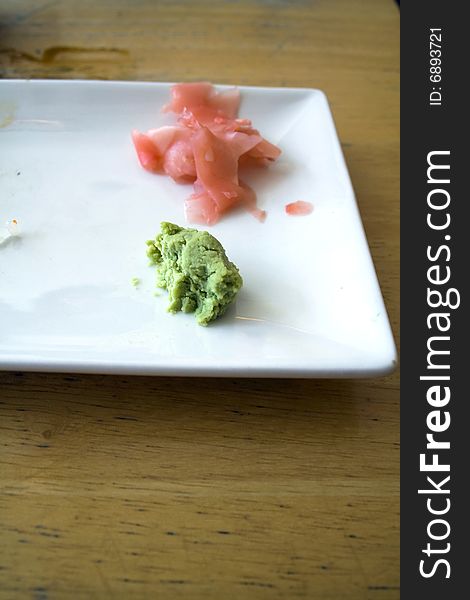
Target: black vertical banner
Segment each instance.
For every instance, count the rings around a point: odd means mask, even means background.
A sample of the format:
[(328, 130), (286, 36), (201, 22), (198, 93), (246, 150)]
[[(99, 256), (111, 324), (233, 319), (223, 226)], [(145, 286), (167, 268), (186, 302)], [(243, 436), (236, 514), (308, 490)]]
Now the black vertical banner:
[(470, 179), (469, 124), (469, 104), (466, 100), (469, 68), (466, 48), (470, 35), (464, 12), (467, 3), (428, 0), (421, 2), (406, 0), (401, 5), (401, 373), (401, 597), (406, 600), (443, 598), (447, 600), (470, 597), (470, 569), (466, 544), (469, 517), (464, 514), (470, 509), (466, 491), (470, 438), (468, 415), (469, 395), (465, 379), (470, 376), (470, 349), (466, 339), (469, 331), (467, 307), (470, 252), (470, 194), (467, 183)]

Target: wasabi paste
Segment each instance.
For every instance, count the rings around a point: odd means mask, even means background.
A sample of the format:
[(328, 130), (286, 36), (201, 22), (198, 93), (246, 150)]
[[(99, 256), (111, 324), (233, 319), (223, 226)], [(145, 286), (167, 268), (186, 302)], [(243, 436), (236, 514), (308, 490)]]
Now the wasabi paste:
[(224, 313), (229, 305), (233, 302), (243, 282), (237, 267), (229, 261), (220, 242), (206, 231), (185, 228), (164, 221), (161, 225), (161, 233), (156, 236), (155, 240), (149, 240), (147, 254), (152, 262), (157, 268), (156, 286), (168, 290), (170, 303), (167, 311), (175, 313), (179, 311), (187, 313), (194, 312), (197, 322), (204, 326)]

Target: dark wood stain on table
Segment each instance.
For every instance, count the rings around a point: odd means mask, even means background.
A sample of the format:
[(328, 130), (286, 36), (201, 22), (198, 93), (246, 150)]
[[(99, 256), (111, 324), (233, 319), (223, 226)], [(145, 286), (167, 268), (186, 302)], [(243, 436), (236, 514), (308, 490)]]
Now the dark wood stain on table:
[(63, 46), (53, 46), (48, 48), (38, 55), (12, 48), (0, 48), (0, 54), (7, 56), (13, 64), (14, 63), (23, 60), (44, 65), (48, 65), (55, 61), (59, 58), (66, 59), (71, 55), (76, 55), (75, 59), (83, 61), (88, 59), (92, 62), (107, 60), (119, 60), (120, 58), (130, 56), (127, 50), (116, 48), (103, 48), (105, 47), (94, 48)]
[[(322, 600), (399, 599), (399, 436), (398, 375), (367, 381), (252, 380), (130, 377), (66, 374), (0, 373), (0, 598), (54, 599), (59, 598), (318, 598)], [(18, 0), (0, 8), (0, 70), (3, 77), (87, 78), (149, 80), (207, 80), (253, 85), (320, 87), (328, 93), (359, 203), (373, 257), (394, 329), (398, 335), (398, 147), (399, 133), (398, 10), (389, 0), (327, 0), (292, 2), (243, 0), (222, 2), (179, 0), (168, 2), (104, 0), (37, 2)]]

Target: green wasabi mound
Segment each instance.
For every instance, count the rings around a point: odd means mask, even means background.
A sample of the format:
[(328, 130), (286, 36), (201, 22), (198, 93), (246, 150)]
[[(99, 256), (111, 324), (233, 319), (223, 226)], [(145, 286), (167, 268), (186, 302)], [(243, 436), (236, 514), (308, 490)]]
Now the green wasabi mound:
[(168, 290), (170, 303), (167, 311), (174, 313), (181, 311), (185, 313), (195, 312), (197, 322), (204, 326), (223, 314), (235, 298), (243, 282), (236, 265), (229, 261), (223, 248), (219, 241), (207, 232), (184, 228), (168, 222), (161, 222), (161, 231), (154, 240), (147, 241), (147, 254), (151, 261), (157, 268), (156, 286)]

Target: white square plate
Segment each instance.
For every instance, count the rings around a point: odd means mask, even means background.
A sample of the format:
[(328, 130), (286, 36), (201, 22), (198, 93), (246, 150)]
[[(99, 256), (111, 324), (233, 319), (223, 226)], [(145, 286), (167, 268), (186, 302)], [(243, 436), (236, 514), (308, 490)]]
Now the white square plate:
[[(310, 89), (242, 88), (240, 116), (250, 118), (263, 135), (284, 151), (278, 162), (248, 179), (257, 192), (260, 206), (269, 212), (263, 225), (247, 213), (228, 215), (209, 231), (222, 242), (230, 259), (238, 265), (245, 282), (235, 304), (222, 318), (205, 328), (197, 325), (192, 315), (166, 313), (166, 291), (155, 297), (155, 271), (147, 264), (145, 240), (155, 236), (163, 219), (184, 225), (183, 201), (193, 186), (178, 185), (167, 177), (149, 174), (139, 166), (130, 137), (132, 128), (144, 130), (174, 121), (174, 116), (160, 114), (160, 107), (169, 100), (170, 83), (148, 83), (77, 81), (1, 81), (0, 86), (0, 224), (16, 217), (22, 234), (0, 244), (0, 365), (2, 369), (175, 375), (318, 377), (374, 376), (391, 371), (395, 362), (395, 346), (334, 124), (324, 93)], [(297, 200), (312, 201), (315, 211), (305, 218), (285, 215), (284, 205)], [(130, 282), (134, 276), (142, 281), (136, 288)]]

